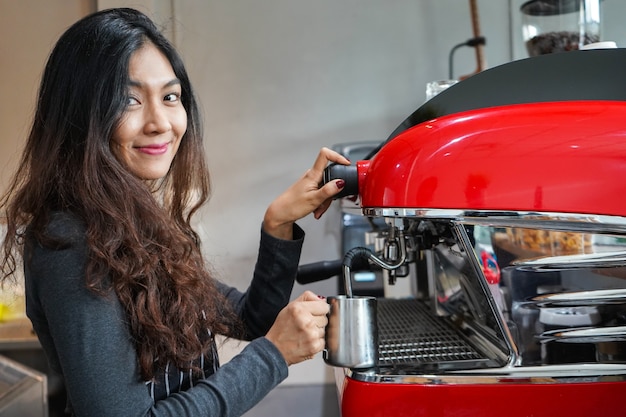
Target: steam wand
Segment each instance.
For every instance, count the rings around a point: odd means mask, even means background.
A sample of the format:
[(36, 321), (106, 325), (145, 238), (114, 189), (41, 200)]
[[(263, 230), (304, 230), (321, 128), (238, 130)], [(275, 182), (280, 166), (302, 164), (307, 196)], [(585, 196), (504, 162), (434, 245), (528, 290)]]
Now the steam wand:
[(351, 270), (352, 264), (355, 259), (364, 258), (369, 260), (383, 268), (392, 271), (403, 265), (406, 259), (406, 246), (401, 233), (399, 237), (400, 256), (395, 263), (391, 264), (376, 256), (369, 248), (361, 247), (356, 247), (349, 250), (344, 256), (342, 264), (344, 283), (347, 297), (352, 299), (353, 295), (351, 277)]

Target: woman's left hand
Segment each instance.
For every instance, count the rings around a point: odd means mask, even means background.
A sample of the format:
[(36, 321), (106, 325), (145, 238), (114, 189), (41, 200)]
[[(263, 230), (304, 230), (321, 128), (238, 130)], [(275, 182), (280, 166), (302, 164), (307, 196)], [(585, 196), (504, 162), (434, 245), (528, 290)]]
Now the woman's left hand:
[(265, 231), (269, 234), (278, 238), (291, 239), (293, 235), (293, 226), (294, 222), (312, 213), (318, 220), (331, 204), (333, 196), (343, 189), (345, 183), (342, 179), (333, 180), (320, 187), (324, 170), (330, 162), (338, 163), (344, 165), (349, 165), (350, 161), (340, 154), (324, 147), (320, 151), (312, 168), (306, 171), (304, 175), (271, 203), (265, 214), (263, 225)]
[(310, 291), (306, 291), (280, 311), (274, 323), (265, 337), (272, 342), (281, 353), (289, 366), (311, 358), (325, 347), (325, 329), (328, 322), (329, 304), (322, 298)]

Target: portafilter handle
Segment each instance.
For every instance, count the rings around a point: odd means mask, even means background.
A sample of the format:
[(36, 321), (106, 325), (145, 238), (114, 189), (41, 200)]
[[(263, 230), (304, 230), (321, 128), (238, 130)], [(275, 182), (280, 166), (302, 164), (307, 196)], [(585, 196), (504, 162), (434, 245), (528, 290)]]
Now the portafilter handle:
[[(342, 274), (342, 259), (322, 261), (300, 265), (297, 272), (296, 281), (300, 284), (307, 284), (331, 278)], [(352, 271), (371, 271), (378, 267), (377, 266), (369, 263), (367, 258), (360, 257), (360, 258), (352, 260), (351, 267)]]
[(299, 284), (307, 284), (327, 279), (339, 275), (342, 270), (342, 260), (334, 260), (332, 261), (321, 261), (313, 263), (301, 265), (298, 268), (296, 280)]

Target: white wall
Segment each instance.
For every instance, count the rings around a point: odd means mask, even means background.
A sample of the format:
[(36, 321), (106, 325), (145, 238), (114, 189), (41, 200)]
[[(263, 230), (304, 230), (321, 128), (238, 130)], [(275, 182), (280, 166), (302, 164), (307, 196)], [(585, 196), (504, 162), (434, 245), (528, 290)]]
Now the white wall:
[(0, 103), (0, 191), (4, 191), (10, 177), (16, 167), (24, 138), (28, 133), (41, 73), (51, 47), (67, 26), (90, 11), (94, 9), (93, 0), (52, 0), (43, 2), (39, 0), (0, 0), (0, 88), (3, 98)]

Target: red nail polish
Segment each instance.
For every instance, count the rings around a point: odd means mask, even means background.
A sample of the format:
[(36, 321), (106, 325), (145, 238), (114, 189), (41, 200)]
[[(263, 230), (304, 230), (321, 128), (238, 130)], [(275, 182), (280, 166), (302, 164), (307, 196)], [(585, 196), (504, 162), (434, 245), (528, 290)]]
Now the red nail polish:
[(317, 295), (318, 298), (323, 300), (323, 299), (327, 298), (321, 295)]
[(336, 183), (338, 189), (343, 189), (345, 186), (345, 180), (341, 179), (339, 179)]

